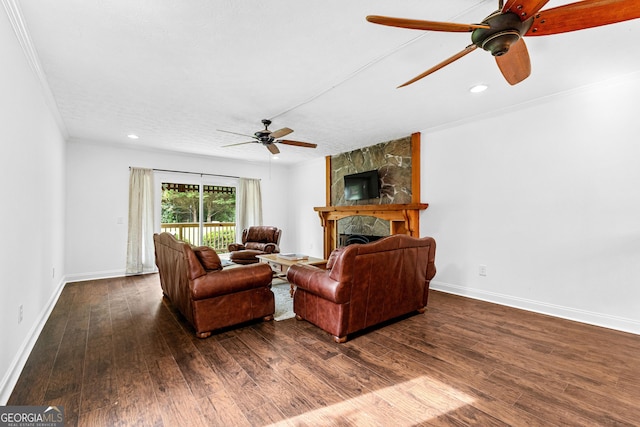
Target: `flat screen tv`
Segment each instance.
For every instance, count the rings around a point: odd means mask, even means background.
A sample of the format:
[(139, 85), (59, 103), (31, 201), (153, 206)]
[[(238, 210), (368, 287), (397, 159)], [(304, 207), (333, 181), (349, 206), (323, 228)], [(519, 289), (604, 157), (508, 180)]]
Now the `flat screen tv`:
[(344, 176), (344, 186), (345, 200), (350, 201), (378, 198), (379, 196), (379, 179), (377, 170), (368, 171)]

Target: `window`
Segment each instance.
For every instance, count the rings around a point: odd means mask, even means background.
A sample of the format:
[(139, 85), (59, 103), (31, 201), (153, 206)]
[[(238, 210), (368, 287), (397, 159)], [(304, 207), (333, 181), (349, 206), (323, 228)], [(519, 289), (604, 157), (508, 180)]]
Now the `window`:
[(236, 240), (236, 187), (228, 183), (218, 184), (206, 182), (193, 183), (194, 176), (181, 179), (177, 176), (164, 176), (160, 180), (160, 216), (161, 220), (160, 231), (174, 234), (176, 238), (194, 245), (205, 245), (213, 248), (220, 253), (228, 251), (227, 246)]

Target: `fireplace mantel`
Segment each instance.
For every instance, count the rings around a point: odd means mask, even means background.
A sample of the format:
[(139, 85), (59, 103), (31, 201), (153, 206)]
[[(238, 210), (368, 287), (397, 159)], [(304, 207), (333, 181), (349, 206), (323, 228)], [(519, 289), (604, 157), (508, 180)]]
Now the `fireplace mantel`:
[(407, 234), (415, 237), (419, 237), (419, 212), (428, 208), (428, 204), (424, 203), (411, 203), (409, 204), (388, 204), (366, 205), (334, 206), (314, 207), (320, 218), (324, 231), (324, 257), (327, 258), (333, 249), (335, 249), (338, 241), (337, 232), (337, 221), (343, 218), (354, 216), (371, 216), (389, 221), (390, 225), (390, 234)]

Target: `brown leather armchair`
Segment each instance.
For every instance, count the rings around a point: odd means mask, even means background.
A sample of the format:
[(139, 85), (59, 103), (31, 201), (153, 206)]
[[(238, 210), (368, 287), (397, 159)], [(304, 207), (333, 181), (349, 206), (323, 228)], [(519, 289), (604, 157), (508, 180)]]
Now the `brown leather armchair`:
[(336, 342), (346, 342), (347, 335), (380, 323), (413, 312), (423, 313), (427, 304), (429, 285), (436, 272), (434, 261), (436, 244), (432, 237), (416, 238), (405, 235), (393, 235), (368, 244), (353, 244), (332, 252), (327, 264), (327, 271), (312, 266), (296, 264), (290, 267), (287, 274), (288, 281), (296, 287), (294, 295), (294, 311), (298, 320), (307, 320), (333, 335)]
[(273, 226), (252, 226), (247, 229), (244, 229), (242, 233), (242, 243), (233, 243), (228, 246), (231, 261), (238, 264), (250, 264), (259, 262), (255, 255), (276, 253), (280, 252), (279, 244), (281, 235), (281, 230)]
[(211, 331), (260, 318), (266, 321), (272, 320), (275, 309), (274, 295), (271, 290), (272, 270), (267, 264), (261, 264), (223, 268), (216, 252), (210, 247), (194, 247), (184, 242), (179, 241), (170, 233), (154, 234), (155, 261), (159, 271), (161, 287), (165, 296), (176, 307), (195, 329), (196, 335), (200, 338), (205, 338), (211, 335)]

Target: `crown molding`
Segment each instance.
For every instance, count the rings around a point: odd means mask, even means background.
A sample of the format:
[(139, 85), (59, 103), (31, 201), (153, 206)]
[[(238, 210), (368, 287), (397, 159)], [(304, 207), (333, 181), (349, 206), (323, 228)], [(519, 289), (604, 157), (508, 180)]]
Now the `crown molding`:
[(36, 78), (40, 84), (45, 101), (53, 116), (63, 137), (67, 140), (69, 137), (69, 133), (60, 113), (59, 109), (42, 68), (37, 52), (32, 42), (20, 8), (17, 0), (0, 0), (3, 5), (11, 25), (31, 69)]

